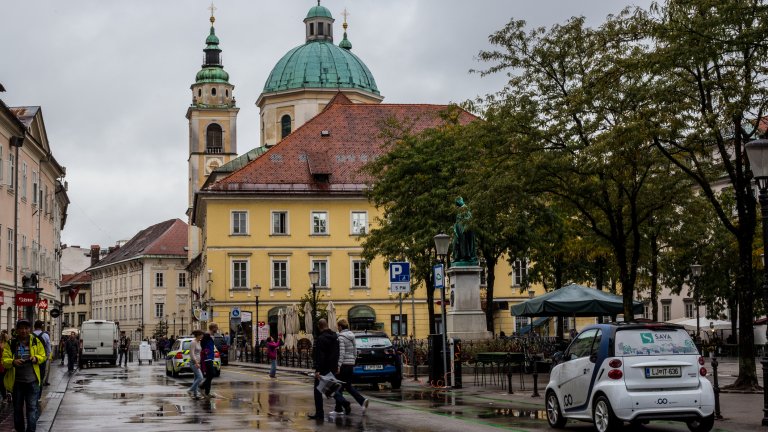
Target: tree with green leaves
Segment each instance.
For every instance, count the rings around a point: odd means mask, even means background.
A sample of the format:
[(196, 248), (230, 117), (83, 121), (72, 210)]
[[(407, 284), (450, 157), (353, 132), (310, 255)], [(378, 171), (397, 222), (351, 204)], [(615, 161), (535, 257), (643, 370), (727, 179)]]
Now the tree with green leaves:
[(547, 29), (540, 28), (527, 31), (525, 22), (513, 20), (489, 39), (498, 49), (481, 52), (480, 59), (494, 64), (482, 74), (505, 72), (510, 76), (507, 86), (485, 101), (489, 112), (501, 111), (508, 121), (508, 155), (515, 169), (527, 180), (526, 190), (533, 194), (541, 194), (576, 215), (571, 222), (580, 224), (580, 232), (590, 232), (594, 243), (610, 249), (623, 296), (625, 316), (632, 316), (633, 297), (641, 255), (642, 228), (654, 212), (674, 202), (676, 193), (686, 184), (662, 169), (661, 156), (653, 149), (642, 115), (646, 102), (641, 71), (617, 70), (616, 63), (626, 55), (624, 44), (610, 42), (610, 27), (588, 28), (582, 18), (573, 18), (563, 24)]
[[(750, 166), (744, 150), (745, 144), (759, 135), (768, 102), (768, 45), (765, 41), (768, 33), (768, 6), (763, 0), (671, 0), (661, 4), (654, 4), (649, 11), (631, 10), (616, 19), (616, 28), (622, 30), (627, 40), (634, 40), (634, 55), (621, 65), (644, 71), (646, 94), (650, 103), (644, 114), (656, 148), (698, 187), (703, 197), (707, 198), (720, 221), (734, 241), (738, 251), (738, 263), (735, 268), (735, 292), (739, 310), (739, 328), (752, 329), (757, 282), (753, 262), (757, 215), (756, 200), (753, 191)], [(758, 388), (755, 364), (754, 338), (752, 331), (741, 331), (739, 335), (740, 357), (739, 377), (734, 385), (740, 388)], [(727, 211), (726, 198), (734, 203), (734, 212)], [(727, 193), (718, 192), (725, 185)]]

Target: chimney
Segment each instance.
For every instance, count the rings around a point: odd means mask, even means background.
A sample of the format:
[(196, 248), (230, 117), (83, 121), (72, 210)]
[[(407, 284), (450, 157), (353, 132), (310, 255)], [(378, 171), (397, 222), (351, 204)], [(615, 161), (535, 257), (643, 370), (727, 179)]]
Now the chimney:
[(100, 246), (98, 245), (91, 245), (90, 250), (91, 266), (95, 265), (100, 259)]

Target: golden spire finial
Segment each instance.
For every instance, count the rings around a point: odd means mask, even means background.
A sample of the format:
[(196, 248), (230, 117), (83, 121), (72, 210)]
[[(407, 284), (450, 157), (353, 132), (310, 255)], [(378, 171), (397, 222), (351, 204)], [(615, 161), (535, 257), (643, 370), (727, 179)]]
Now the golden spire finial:
[(217, 9), (214, 4), (213, 1), (208, 9), (212, 12), (211, 13), (210, 21), (212, 26), (214, 25), (215, 19), (214, 13)]
[(348, 26), (347, 21), (347, 17), (351, 14), (347, 11), (346, 7), (341, 14), (344, 18), (343, 27), (346, 32)]

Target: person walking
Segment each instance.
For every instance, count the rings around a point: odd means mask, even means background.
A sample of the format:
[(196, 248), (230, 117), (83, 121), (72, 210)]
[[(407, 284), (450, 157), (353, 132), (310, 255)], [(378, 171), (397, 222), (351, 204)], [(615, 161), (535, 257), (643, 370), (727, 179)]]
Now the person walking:
[[(361, 395), (352, 385), (353, 373), (357, 355), (355, 343), (355, 335), (349, 329), (349, 322), (345, 319), (340, 319), (337, 323), (339, 330), (338, 336), (339, 346), (339, 355), (337, 375), (338, 379), (344, 383), (337, 393), (341, 394), (345, 390), (353, 397), (362, 408), (363, 415), (367, 409), (369, 404), (369, 400)], [(342, 407), (337, 401), (335, 409), (337, 413), (344, 409), (345, 414), (350, 414), (351, 410), (351, 404)]]
[(154, 337), (149, 341), (150, 345), (150, 348), (152, 353), (152, 357), (153, 361), (155, 361), (159, 360), (158, 356), (157, 355), (157, 341)]
[[(328, 328), (327, 320), (321, 318), (317, 323), (319, 334), (315, 342), (314, 356), (315, 376), (313, 388), (314, 392), (315, 413), (307, 416), (311, 419), (318, 420), (324, 420), (323, 396), (317, 388), (321, 376), (334, 372), (338, 369), (339, 351), (339, 343), (337, 334)], [(340, 406), (347, 410), (350, 404), (339, 392), (335, 392), (333, 396), (336, 401), (337, 406)]]
[(68, 370), (70, 373), (74, 372), (75, 363), (76, 363), (79, 350), (79, 342), (75, 332), (71, 332), (70, 335), (65, 344), (65, 350), (67, 355), (68, 363)]
[(66, 343), (68, 339), (68, 336), (62, 336), (59, 343), (59, 348), (58, 352), (60, 359), (60, 365), (64, 365), (65, 354), (66, 350)]
[(203, 380), (203, 375), (201, 369), (201, 356), (202, 348), (201, 341), (203, 337), (203, 331), (196, 329), (192, 333), (194, 339), (191, 341), (189, 351), (190, 358), (189, 363), (191, 369), (194, 375), (194, 380), (187, 393), (194, 399), (199, 399), (200, 395), (198, 390), (199, 386)]
[(43, 363), (39, 365), (42, 377), (42, 386), (49, 386), (48, 377), (48, 369), (49, 361), (52, 357), (51, 356), (51, 342), (49, 334), (43, 330), (44, 324), (43, 320), (35, 320), (33, 334), (37, 337), (43, 341), (46, 353), (46, 359)]
[[(10, 394), (2, 383), (6, 372), (1, 360), (0, 361), (0, 403), (10, 403), (11, 399)], [(9, 341), (9, 337), (7, 331), (0, 332), (0, 359), (5, 348)]]
[(269, 336), (266, 343), (267, 351), (267, 357), (270, 362), (270, 370), (269, 375), (272, 379), (276, 377), (277, 357), (277, 350), (279, 346), (279, 343), (275, 341), (271, 336)]
[(211, 394), (211, 387), (215, 372), (214, 362), (215, 354), (215, 346), (213, 337), (218, 331), (218, 325), (215, 323), (209, 323), (208, 328), (208, 332), (204, 334), (201, 340), (201, 362), (203, 375), (205, 379), (200, 387), (203, 391), (203, 396), (207, 398), (216, 398), (215, 394)]
[(124, 362), (125, 368), (127, 368), (128, 358), (128, 352), (130, 348), (131, 339), (127, 336), (125, 331), (120, 331), (120, 337), (118, 345), (118, 368), (123, 363), (123, 359), (125, 360)]
[(16, 336), (4, 347), (2, 355), (2, 363), (6, 371), (3, 382), (5, 388), (13, 394), (13, 419), (14, 427), (17, 432), (35, 432), (38, 418), (38, 404), (37, 398), (40, 390), (41, 378), (40, 364), (44, 362), (46, 358), (43, 342), (36, 337), (31, 335), (31, 325), (29, 321), (22, 319), (16, 323)]

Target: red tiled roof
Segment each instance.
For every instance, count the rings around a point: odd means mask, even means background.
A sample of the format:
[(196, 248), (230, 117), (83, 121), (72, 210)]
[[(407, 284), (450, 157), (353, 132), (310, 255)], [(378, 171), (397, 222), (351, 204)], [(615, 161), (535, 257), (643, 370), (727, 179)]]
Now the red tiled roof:
[(83, 271), (76, 274), (72, 274), (62, 275), (62, 278), (60, 286), (63, 287), (74, 285), (85, 284), (89, 284), (91, 281), (91, 275), (87, 271)]
[(172, 219), (149, 227), (141, 231), (119, 248), (114, 250), (101, 260), (86, 270), (90, 270), (145, 255), (165, 255), (186, 257), (187, 233), (188, 228), (187, 224), (179, 219)]
[[(359, 170), (367, 163), (385, 152), (382, 128), (388, 121), (395, 120), (408, 126), (413, 134), (445, 123), (440, 114), (449, 107), (445, 105), (407, 104), (363, 104), (351, 103), (347, 97), (339, 92), (320, 113), (268, 151), (242, 168), (207, 188), (211, 191), (308, 192), (359, 192), (371, 179)], [(459, 115), (459, 122), (465, 124), (478, 119), (474, 115), (462, 110)], [(320, 177), (327, 176), (327, 180)]]

